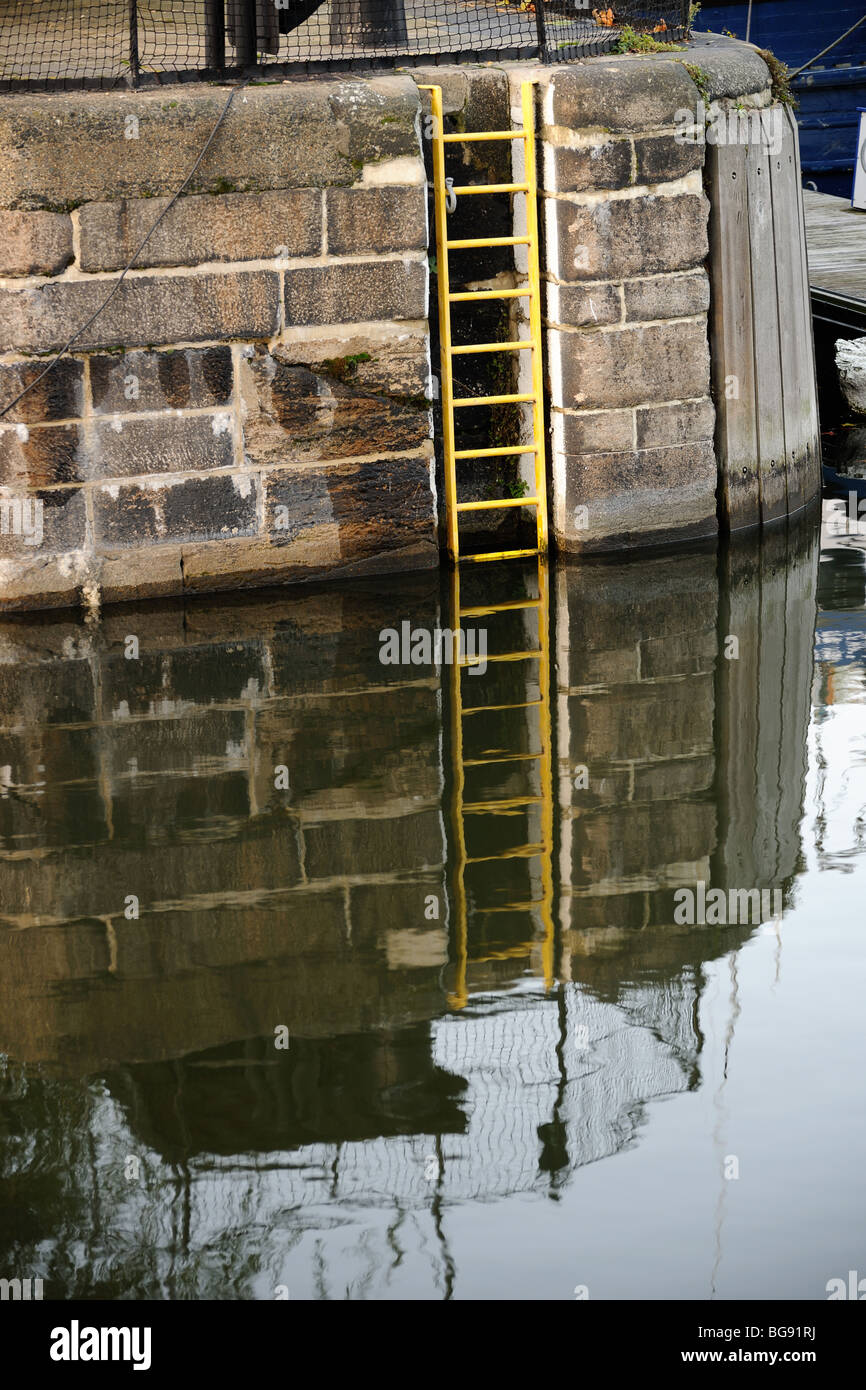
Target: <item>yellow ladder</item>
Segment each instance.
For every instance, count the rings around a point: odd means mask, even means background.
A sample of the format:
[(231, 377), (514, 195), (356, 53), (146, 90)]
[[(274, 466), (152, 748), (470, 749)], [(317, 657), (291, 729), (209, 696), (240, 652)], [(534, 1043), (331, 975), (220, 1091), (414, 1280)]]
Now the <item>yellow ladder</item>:
[[(541, 962), (546, 990), (554, 984), (553, 857), (553, 780), (550, 693), (549, 609), (547, 568), (543, 555), (537, 554), (537, 596), (468, 606), (461, 605), (459, 567), (453, 567), (451, 582), (451, 622), (456, 634), (455, 659), (451, 667), (451, 721), (452, 727), (454, 843), (455, 985), (449, 996), (450, 1007), (461, 1010), (468, 1003), (468, 965), (506, 956), (528, 956), (538, 939), (530, 938), (502, 951), (470, 953), (468, 908), (465, 877), (468, 865), (517, 858), (539, 858), (540, 897), (492, 908), (476, 907), (477, 914), (539, 910), (542, 925)], [(482, 703), (464, 706), (461, 672), (478, 661), (478, 657), (456, 657), (466, 646), (459, 639), (464, 618), (484, 618), (502, 613), (534, 609), (537, 614), (538, 647), (501, 653), (488, 653), (486, 659), (495, 671), (500, 663), (537, 662), (538, 698), (500, 704)], [(538, 752), (511, 752), (497, 749), (485, 750), (482, 757), (466, 758), (464, 754), (464, 721), (496, 711), (537, 711)], [(527, 807), (539, 807), (539, 839), (488, 855), (469, 857), (466, 842), (466, 816), (514, 816)], [(539, 791), (526, 795), (465, 801), (465, 768), (511, 762), (537, 763)]]
[[(528, 81), (521, 83), (522, 130), (454, 133), (444, 132), (441, 86), (425, 84), (421, 89), (430, 91), (433, 122), (433, 157), (441, 363), (441, 389), (448, 552), (453, 562), (501, 560), (546, 553), (548, 530), (546, 488), (541, 341), (541, 288), (539, 264), (534, 97), (534, 84)], [(447, 224), (448, 191), (445, 176), (445, 143), (518, 139), (524, 142), (524, 182), (452, 186), (451, 194), (458, 197), (480, 194), (524, 194), (526, 202), (526, 235), (449, 240)], [(523, 245), (527, 247), (528, 277), (524, 288), (451, 293), (448, 252), (456, 249)], [(529, 351), (532, 357), (531, 391), (480, 397), (453, 397), (452, 356), (461, 354)], [(536, 509), (537, 546), (533, 548), (460, 556), (458, 521), (463, 512), (530, 506)], [(458, 302), (527, 298), (529, 303), (529, 338), (514, 341), (452, 346), (451, 305)], [(455, 409), (483, 405), (532, 403), (532, 444), (478, 449), (455, 449)], [(534, 496), (462, 502), (457, 497), (456, 461), (462, 459), (534, 455)]]

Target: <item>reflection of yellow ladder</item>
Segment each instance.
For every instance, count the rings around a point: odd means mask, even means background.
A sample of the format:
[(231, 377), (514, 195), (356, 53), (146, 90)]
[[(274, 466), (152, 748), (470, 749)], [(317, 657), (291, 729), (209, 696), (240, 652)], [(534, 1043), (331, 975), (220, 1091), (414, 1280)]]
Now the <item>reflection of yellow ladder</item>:
[[(550, 700), (549, 605), (546, 563), (538, 556), (538, 597), (461, 607), (459, 569), (453, 568), (451, 625), (458, 634), (465, 618), (485, 619), (494, 615), (522, 610), (534, 610), (537, 615), (538, 647), (486, 655), (494, 672), (501, 663), (537, 662), (538, 697), (514, 702), (463, 705), (462, 672), (479, 661), (477, 657), (455, 656), (465, 648), (458, 636), (451, 672), (451, 711), (454, 784), (455, 861), (454, 874), (456, 980), (448, 1002), (455, 1008), (463, 1008), (468, 1000), (467, 965), (506, 956), (528, 957), (537, 938), (533, 935), (502, 950), (470, 954), (465, 874), (468, 865), (539, 857), (541, 897), (495, 907), (476, 907), (477, 913), (540, 911), (542, 931), (542, 971), (547, 989), (553, 985), (554, 953), (552, 853), (553, 849), (553, 781)], [(515, 752), (497, 748), (483, 749), (480, 757), (467, 758), (464, 753), (465, 720), (484, 722), (484, 716), (503, 711), (525, 711), (524, 720), (537, 710), (537, 752)], [(466, 843), (466, 818), (481, 816), (515, 816), (528, 807), (539, 807), (539, 839), (480, 856), (469, 856)], [(537, 791), (524, 795), (466, 801), (465, 794), (466, 768), (515, 763), (537, 764)]]
[[(539, 266), (534, 99), (534, 84), (525, 81), (521, 87), (523, 127), (515, 131), (448, 133), (444, 131), (441, 86), (429, 86), (433, 124), (433, 156), (441, 362), (441, 388), (448, 551), (452, 560), (484, 561), (543, 554), (547, 551), (547, 520), (541, 343), (541, 288)], [(456, 186), (450, 192), (457, 197), (478, 194), (525, 194), (526, 230), (524, 235), (449, 240), (447, 227), (448, 193), (445, 174), (445, 143), (499, 140), (523, 140), (524, 167), (523, 182)], [(531, 353), (531, 390), (502, 395), (454, 398), (451, 363), (454, 355), (495, 352), (525, 352)], [(451, 293), (448, 252), (457, 249), (525, 245), (528, 265), (526, 286), (517, 288)], [(537, 546), (533, 548), (460, 556), (458, 521), (463, 512), (532, 506), (536, 509)], [(529, 300), (529, 338), (510, 341), (451, 346), (451, 305), (456, 302), (520, 299)], [(502, 456), (523, 456), (534, 455), (534, 491), (532, 496), (461, 502), (457, 496), (456, 460)], [(526, 445), (455, 450), (455, 410), (466, 407), (524, 403), (532, 405), (532, 442)]]

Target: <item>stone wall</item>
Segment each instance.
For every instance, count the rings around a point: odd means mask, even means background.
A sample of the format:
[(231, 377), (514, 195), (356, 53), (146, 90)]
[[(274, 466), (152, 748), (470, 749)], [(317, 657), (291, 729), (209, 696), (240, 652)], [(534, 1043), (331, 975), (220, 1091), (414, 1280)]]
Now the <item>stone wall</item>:
[[(437, 68), (408, 75), (267, 83), (240, 89), (183, 195), (168, 212), (168, 201), (195, 164), (226, 105), (228, 88), (0, 97), (0, 411), (37, 378), (52, 355), (77, 334), (69, 356), (0, 421), (0, 608), (49, 607), (433, 566), (439, 559), (441, 476), (435, 461), (428, 271), (436, 265), (428, 197), (430, 134), (424, 80), (441, 83), (449, 131), (500, 129), (520, 123), (520, 81), (537, 82), (553, 542), (562, 551), (615, 550), (712, 536), (719, 527), (766, 521), (802, 508), (819, 491), (817, 423), (808, 350), (781, 354), (781, 343), (807, 338), (803, 246), (794, 189), (785, 219), (766, 220), (738, 262), (717, 230), (734, 205), (707, 153), (709, 102), (732, 114), (776, 114), (768, 71), (754, 49), (709, 37), (681, 54), (596, 58), (576, 65)], [(447, 145), (449, 173), (465, 183), (521, 181), (522, 145)], [(514, 300), (455, 306), (455, 343), (526, 337), (525, 303)], [(455, 286), (513, 288), (526, 274), (524, 247), (454, 252)], [(464, 393), (484, 397), (526, 388), (528, 353), (458, 357)], [(525, 226), (525, 196), (461, 198), (451, 233), (520, 234)], [(473, 447), (529, 443), (529, 411), (513, 406), (463, 410), (460, 423)], [(517, 463), (499, 458), (463, 467), (462, 499), (515, 496)], [(747, 279), (754, 306), (754, 372), (741, 369), (740, 289)], [(528, 512), (474, 513), (476, 526), (518, 531)], [(745, 386), (735, 409), (724, 398), (732, 371)], [(121, 271), (165, 212), (125, 279)], [(739, 456), (753, 438), (759, 457), (751, 466)], [(758, 329), (776, 314), (774, 342)], [(756, 495), (739, 505), (745, 475)]]
[(120, 599), (400, 567), (415, 568), (436, 564), (427, 323), (427, 220), (417, 90), (408, 77), (252, 86), (237, 94), (220, 130), (186, 192), (164, 219), (118, 289), (118, 277), (203, 149), (228, 96), (227, 89), (1, 98), (0, 113), (0, 409), (9, 403), (116, 288), (113, 299), (76, 341), (70, 356), (5, 417), (0, 435), (1, 496), (41, 502), (43, 542), (36, 546), (6, 521), (0, 540), (2, 600), (6, 607), (69, 604), (84, 598)]
[[(543, 203), (546, 229), (547, 335), (553, 489), (553, 529), (558, 547), (574, 551), (609, 550), (713, 535), (717, 527), (715, 423), (708, 338), (710, 283), (707, 272), (709, 203), (704, 189), (705, 123), (712, 106), (765, 110), (772, 102), (769, 73), (757, 54), (741, 44), (709, 43), (685, 54), (600, 59), (593, 64), (552, 70), (542, 92)], [(742, 264), (735, 273), (769, 281), (776, 301), (774, 266)], [(719, 361), (715, 378), (724, 383), (726, 364)], [(758, 407), (754, 397), (743, 404), (753, 415)], [(799, 257), (799, 241), (783, 252)]]

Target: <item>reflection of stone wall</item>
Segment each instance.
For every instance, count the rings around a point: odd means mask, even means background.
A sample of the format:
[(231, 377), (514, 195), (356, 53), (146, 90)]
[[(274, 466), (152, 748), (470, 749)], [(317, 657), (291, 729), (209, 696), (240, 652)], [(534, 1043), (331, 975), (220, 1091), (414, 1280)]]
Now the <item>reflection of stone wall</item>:
[[(446, 958), (438, 684), (430, 669), (380, 667), (378, 632), (411, 609), (420, 621), (436, 624), (438, 584), (408, 583), (394, 599), (375, 587), (282, 600), (112, 615), (92, 632), (70, 623), (5, 628), (1, 635), (0, 862), (1, 1050), (73, 1074), (113, 1062), (160, 1058), (269, 1032), (280, 1022), (300, 1034), (344, 1033), (393, 1017), (428, 1016), (442, 1004), (436, 978)], [(439, 922), (424, 920), (424, 897), (434, 892), (443, 904)], [(140, 919), (126, 920), (123, 904), (130, 893), (140, 898)], [(140, 657), (124, 658), (128, 634), (139, 636)], [(288, 766), (289, 787), (277, 790), (274, 768)]]
[[(672, 889), (704, 883), (725, 889), (788, 888), (798, 866), (815, 601), (817, 547), (809, 524), (771, 535), (758, 547), (752, 537), (723, 550), (721, 572), (715, 553), (680, 555), (637, 563), (562, 570), (558, 582), (557, 641), (561, 828), (559, 849), (560, 913), (565, 961), (614, 952), (609, 967), (594, 965), (614, 988), (624, 953), (637, 967), (644, 952), (658, 967), (667, 958), (672, 969), (682, 946), (672, 925)], [(726, 929), (701, 927), (701, 954), (727, 948), (748, 925)], [(738, 658), (725, 658), (729, 636), (738, 638)], [(574, 787), (581, 765), (587, 766), (588, 787)], [(653, 945), (633, 934), (638, 929), (650, 930)]]

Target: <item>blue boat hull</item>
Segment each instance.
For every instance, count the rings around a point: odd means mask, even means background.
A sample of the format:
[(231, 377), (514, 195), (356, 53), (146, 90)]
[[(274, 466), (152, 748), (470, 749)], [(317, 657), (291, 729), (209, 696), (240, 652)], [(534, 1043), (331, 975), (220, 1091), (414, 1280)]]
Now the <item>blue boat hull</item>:
[[(796, 94), (804, 182), (826, 193), (850, 198), (857, 145), (858, 108), (866, 107), (866, 25), (862, 25), (791, 83)], [(753, 0), (748, 38), (755, 46), (768, 49), (794, 70), (828, 46), (863, 15), (863, 0), (840, 0), (818, 7), (803, 0)], [(704, 3), (694, 23), (693, 31), (729, 32), (741, 39), (747, 38), (748, 3)]]

